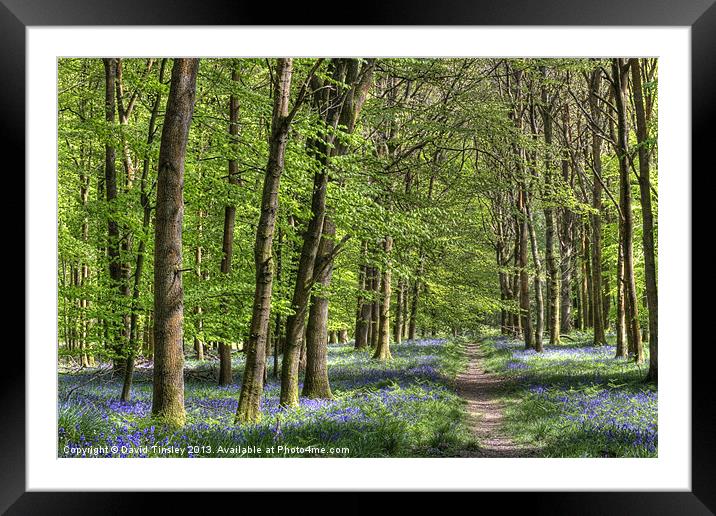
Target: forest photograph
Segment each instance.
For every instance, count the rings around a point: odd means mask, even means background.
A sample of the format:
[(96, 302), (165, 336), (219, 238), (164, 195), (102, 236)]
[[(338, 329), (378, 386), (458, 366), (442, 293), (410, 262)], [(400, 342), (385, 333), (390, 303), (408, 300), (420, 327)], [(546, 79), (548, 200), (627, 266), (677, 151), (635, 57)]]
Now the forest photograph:
[(403, 458), (658, 458), (658, 59), (638, 57), (570, 58), (405, 58), (367, 57), (177, 58), (57, 58), (57, 458)]

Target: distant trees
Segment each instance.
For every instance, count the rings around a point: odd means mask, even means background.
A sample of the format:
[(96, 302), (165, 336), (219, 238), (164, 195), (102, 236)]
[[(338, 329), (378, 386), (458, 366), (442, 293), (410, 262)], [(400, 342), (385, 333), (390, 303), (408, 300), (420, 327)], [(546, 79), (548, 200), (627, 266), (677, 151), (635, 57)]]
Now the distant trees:
[[(495, 147), (500, 156), (490, 156), (490, 161), (510, 171), (519, 187), (525, 168), (533, 171), (532, 185), (517, 191), (492, 196), (493, 227), (501, 290), (503, 302), (518, 301), (521, 319), (512, 315), (514, 308), (502, 311), (502, 331), (522, 336), (530, 348), (532, 319), (539, 322), (539, 316), (526, 316), (532, 305), (539, 306), (538, 281), (542, 273), (539, 257), (539, 234), (531, 235), (530, 226), (535, 223), (530, 204), (538, 201), (543, 205), (547, 295), (547, 328), (551, 345), (558, 344), (561, 334), (572, 328), (593, 328), (595, 345), (606, 344), (610, 305), (614, 307), (618, 356), (630, 356), (639, 363), (643, 360), (642, 335), (650, 337), (650, 358), (658, 353), (658, 334), (652, 335), (658, 310), (651, 310), (657, 305), (654, 242), (653, 191), (649, 182), (653, 140), (649, 138), (648, 110), (654, 107), (653, 96), (645, 107), (645, 95), (652, 95), (656, 72), (656, 60), (612, 59), (608, 60), (563, 61), (557, 66), (548, 66), (549, 61), (504, 63), (504, 73), (496, 72), (495, 79), (505, 100), (512, 108), (513, 125), (519, 130), (508, 147)], [(638, 277), (634, 254), (635, 218), (641, 217), (644, 260), (643, 278)], [(519, 118), (522, 95), (541, 115), (541, 120), (530, 118), (529, 132)], [(534, 300), (525, 297), (529, 285), (524, 275), (531, 267), (535, 282)], [(634, 210), (633, 175), (639, 179), (640, 211)], [(533, 264), (528, 269), (525, 258), (527, 238), (529, 234)], [(604, 142), (611, 143), (615, 160), (605, 159)], [(535, 145), (536, 139), (526, 140), (520, 134), (535, 136), (543, 132), (543, 145)], [(642, 86), (641, 75), (649, 73), (649, 87)], [(648, 325), (640, 315), (641, 308), (648, 311)], [(608, 221), (608, 242), (604, 238), (604, 219)], [(646, 378), (657, 379), (655, 365)], [(605, 192), (610, 202), (606, 207), (602, 202)], [(635, 168), (635, 155), (639, 157), (639, 173)], [(637, 142), (635, 150), (629, 145), (632, 139)], [(516, 157), (509, 167), (510, 154)], [(510, 254), (515, 268), (510, 270)], [(609, 273), (616, 277), (609, 282)]]
[[(231, 92), (228, 105), (229, 115), (228, 129), (230, 136), (230, 157), (228, 161), (228, 184), (239, 186), (241, 181), (237, 160), (235, 155), (239, 128), (239, 106), (236, 94)], [(235, 228), (236, 208), (231, 202), (225, 206), (222, 239), (222, 253), (220, 265), (220, 272), (228, 275), (231, 271)], [(218, 343), (219, 359), (219, 377), (218, 382), (220, 386), (229, 385), (232, 381), (231, 346), (223, 339)], [(231, 79), (236, 83), (239, 79), (238, 70), (234, 68), (231, 73)]]
[[(112, 287), (117, 288), (120, 298), (129, 298), (128, 266), (123, 262), (120, 252), (123, 244), (129, 237), (126, 233), (123, 240), (120, 236), (119, 211), (117, 204), (118, 192), (118, 182), (116, 170), (116, 152), (113, 145), (108, 142), (105, 146), (105, 175), (103, 185), (106, 195), (108, 210), (107, 222), (108, 226), (107, 253), (109, 261), (109, 276)], [(117, 325), (112, 317), (113, 326), (107, 331), (113, 343), (112, 348), (114, 354), (114, 369), (117, 375), (123, 375), (125, 364), (123, 357), (125, 347), (129, 337), (129, 313), (119, 313), (115, 315), (122, 321)], [(108, 124), (113, 124), (115, 120), (116, 87), (118, 59), (114, 58), (103, 58), (105, 73), (105, 119)]]

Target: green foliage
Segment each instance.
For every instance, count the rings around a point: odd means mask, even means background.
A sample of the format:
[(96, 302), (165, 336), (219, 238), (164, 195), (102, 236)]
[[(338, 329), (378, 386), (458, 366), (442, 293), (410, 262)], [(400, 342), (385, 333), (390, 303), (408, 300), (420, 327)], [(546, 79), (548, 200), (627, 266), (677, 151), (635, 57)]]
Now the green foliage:
[[(498, 323), (500, 311), (517, 312), (517, 300), (504, 296), (499, 275), (509, 279), (519, 272), (514, 257), (515, 225), (526, 217), (518, 207), (516, 193), (523, 187), (529, 197), (544, 285), (545, 210), (553, 209), (558, 219), (569, 215), (588, 229), (594, 210), (586, 79), (593, 69), (609, 68), (608, 61), (591, 59), (377, 59), (373, 83), (354, 132), (348, 134), (343, 126), (327, 127), (309, 97), (298, 109), (289, 134), (279, 199), (274, 265), (281, 261), (281, 276), (274, 279), (271, 321), (291, 314), (290, 302), (304, 232), (311, 217), (312, 177), (321, 165), (308, 141), (329, 133), (349, 151), (328, 159), (327, 209), (337, 228), (336, 242), (348, 238), (335, 260), (331, 285), (314, 291), (330, 299), (328, 330), (353, 330), (358, 296), (369, 301), (380, 300), (380, 293), (359, 286), (359, 270), (364, 263), (380, 270), (393, 269), (393, 313), (398, 283), (406, 283), (410, 301), (418, 283), (417, 327), (434, 333), (477, 332)], [(89, 356), (103, 360), (127, 355), (128, 341), (119, 337), (127, 313), (137, 314), (140, 353), (148, 356), (153, 306), (153, 220), (144, 227), (141, 177), (146, 167), (145, 191), (150, 209), (155, 201), (157, 160), (172, 60), (122, 59), (123, 105), (136, 98), (127, 124), (105, 122), (103, 65), (101, 59), (61, 59), (58, 64), (58, 318), (62, 360)], [(263, 59), (202, 59), (186, 158), (183, 238), (184, 340), (244, 342), (248, 333), (255, 286), (253, 249), (259, 213), (272, 109), (274, 62)], [(618, 246), (618, 164), (612, 143), (602, 142), (602, 179), (606, 188), (601, 215), (603, 232), (602, 261), (605, 278), (610, 278), (607, 295), (615, 299)], [(120, 263), (126, 267), (130, 291), (133, 286), (140, 243), (144, 245), (144, 269), (138, 283), (139, 298), (132, 302), (108, 279), (108, 219), (116, 220), (120, 229)], [(645, 144), (652, 153), (652, 187), (658, 188), (656, 162), (657, 74), (645, 78), (644, 91), (651, 103), (650, 138)], [(236, 208), (231, 271), (227, 275), (220, 272), (226, 206)], [(119, 190), (116, 201), (107, 202), (104, 186), (106, 145), (115, 150)], [(293, 103), (315, 60), (298, 58), (294, 64)], [(641, 209), (637, 182), (632, 180), (634, 242), (642, 241)], [(229, 96), (233, 95), (239, 107), (238, 137), (229, 135)], [(634, 245), (637, 292), (645, 291), (642, 248)], [(550, 144), (545, 143), (543, 114), (551, 110), (554, 136)], [(327, 59), (316, 73), (328, 86), (334, 83)], [(239, 171), (238, 185), (228, 182), (228, 160), (235, 160)], [(154, 132), (149, 134), (152, 107), (158, 95), (160, 100)], [(395, 241), (390, 256), (384, 252), (382, 242), (387, 234)], [(135, 178), (130, 184), (125, 171), (125, 155), (129, 157)], [(556, 247), (558, 263), (564, 256), (560, 233)], [(536, 275), (535, 259), (529, 255), (527, 270)], [(629, 136), (632, 152), (638, 150), (633, 129)], [(649, 314), (643, 305), (639, 314), (644, 326)], [(609, 318), (613, 322), (617, 303), (611, 303)], [(522, 108), (522, 118), (515, 124), (515, 113)], [(653, 209), (658, 210), (658, 197), (653, 195)], [(609, 133), (606, 116), (602, 133)]]

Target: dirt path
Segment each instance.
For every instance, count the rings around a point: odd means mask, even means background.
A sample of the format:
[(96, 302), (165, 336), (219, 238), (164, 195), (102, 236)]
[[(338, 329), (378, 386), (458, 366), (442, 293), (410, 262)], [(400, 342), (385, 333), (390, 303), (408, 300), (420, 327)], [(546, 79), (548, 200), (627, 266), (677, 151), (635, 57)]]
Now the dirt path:
[(469, 343), (466, 347), (469, 363), (467, 370), (458, 376), (456, 380), (456, 392), (467, 401), (468, 420), (471, 428), (480, 445), (479, 450), (466, 453), (467, 457), (526, 457), (535, 455), (534, 450), (518, 446), (502, 432), (503, 414), (503, 405), (500, 399), (500, 391), (503, 386), (503, 381), (497, 376), (486, 373), (481, 366), (483, 355), (477, 343)]

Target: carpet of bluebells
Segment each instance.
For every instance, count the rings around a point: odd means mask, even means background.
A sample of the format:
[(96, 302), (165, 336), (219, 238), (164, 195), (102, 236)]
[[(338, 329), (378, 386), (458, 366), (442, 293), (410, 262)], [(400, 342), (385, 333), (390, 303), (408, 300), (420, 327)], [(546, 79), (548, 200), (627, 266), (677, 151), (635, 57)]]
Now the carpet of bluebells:
[(554, 347), (547, 346), (542, 353), (524, 349), (524, 343), (502, 337), (485, 340), (487, 364), (491, 370), (505, 376), (507, 386), (506, 398), (512, 401), (505, 412), (506, 430), (519, 442), (527, 443), (538, 449), (542, 456), (575, 457), (657, 457), (658, 439), (657, 411), (658, 405), (656, 388), (643, 382), (646, 371), (644, 366), (622, 358), (615, 358), (615, 346), (592, 346), (588, 335), (579, 339)]
[(234, 422), (244, 364), (243, 354), (233, 358), (235, 384), (219, 388), (214, 381), (217, 362), (188, 360), (185, 369), (185, 403), (188, 423), (178, 431), (156, 424), (151, 417), (151, 363), (137, 368), (131, 402), (120, 402), (121, 383), (90, 369), (77, 374), (61, 374), (59, 378), (58, 415), (58, 456), (63, 457), (272, 457), (280, 456), (371, 457), (450, 456), (475, 446), (464, 420), (463, 403), (449, 386), (451, 380), (464, 364), (464, 354), (456, 342), (435, 339), (410, 341), (392, 347), (393, 360), (385, 363), (373, 360), (368, 352), (356, 351), (350, 346), (329, 346), (329, 374), (334, 400), (313, 400), (302, 398), (298, 409), (284, 410), (278, 404), (280, 386), (270, 370), (262, 404), (262, 421), (258, 424), (236, 426)]

